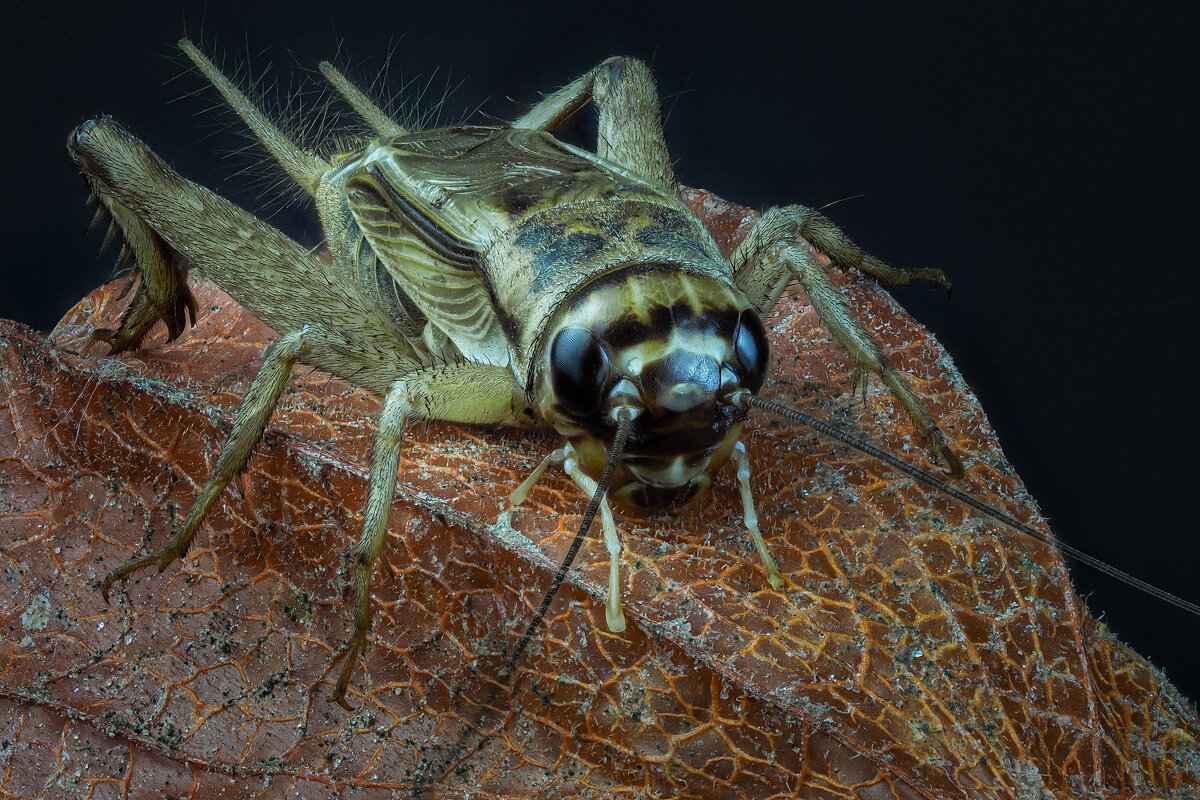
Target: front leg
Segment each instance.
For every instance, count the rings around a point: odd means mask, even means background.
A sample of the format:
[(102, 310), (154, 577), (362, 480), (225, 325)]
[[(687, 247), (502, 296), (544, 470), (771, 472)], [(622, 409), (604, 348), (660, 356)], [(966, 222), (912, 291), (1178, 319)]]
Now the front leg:
[(895, 268), (863, 252), (823, 215), (802, 206), (788, 206), (767, 211), (730, 257), (736, 284), (762, 313), (772, 307), (793, 278), (802, 284), (819, 317), (851, 359), (857, 372), (877, 374), (909, 415), (921, 436), (927, 441), (934, 456), (943, 460), (954, 477), (962, 477), (963, 465), (902, 373), (897, 370), (855, 316), (833, 284), (824, 266), (818, 262), (810, 246), (826, 254), (839, 266), (858, 268), (889, 284), (903, 284), (914, 278), (930, 280), (950, 288), (941, 270), (925, 269), (911, 272)]

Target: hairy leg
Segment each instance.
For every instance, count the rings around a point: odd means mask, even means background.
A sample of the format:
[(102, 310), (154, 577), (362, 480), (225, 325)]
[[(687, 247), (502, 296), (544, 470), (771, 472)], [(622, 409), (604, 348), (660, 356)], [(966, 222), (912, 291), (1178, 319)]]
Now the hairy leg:
[(951, 474), (958, 478), (964, 473), (962, 464), (902, 373), (895, 368), (840, 295), (813, 249), (826, 253), (838, 266), (858, 268), (888, 283), (905, 283), (915, 277), (949, 285), (939, 270), (903, 271), (865, 254), (828, 220), (817, 212), (800, 206), (788, 206), (767, 211), (735, 251), (731, 259), (736, 284), (761, 311), (769, 309), (792, 280), (799, 280), (818, 314), (859, 372), (877, 374), (908, 414), (936, 457), (944, 460)]

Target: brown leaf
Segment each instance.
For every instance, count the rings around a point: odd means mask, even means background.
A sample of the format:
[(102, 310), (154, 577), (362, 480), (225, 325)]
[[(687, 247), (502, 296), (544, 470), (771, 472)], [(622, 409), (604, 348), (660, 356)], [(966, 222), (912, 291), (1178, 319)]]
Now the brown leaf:
[[(105, 605), (96, 588), (104, 573), (132, 555), (164, 544), (205, 478), (271, 333), (211, 285), (200, 282), (201, 321), (190, 334), (119, 360), (74, 355), (91, 330), (117, 317), (114, 287), (88, 296), (57, 328), (54, 347), (24, 328), (5, 322), (0, 427), (0, 561), (0, 796), (7, 797), (566, 797), (959, 797), (1194, 796), (1200, 787), (1200, 728), (1194, 711), (1150, 665), (1112, 639), (1072, 592), (1061, 558), (1048, 547), (1013, 535), (836, 444), (759, 417), (746, 433), (762, 526), (789, 585), (772, 592), (744, 534), (732, 469), (711, 493), (680, 515), (643, 518), (621, 511), (628, 632), (607, 633), (602, 604), (607, 563), (603, 545), (591, 540), (511, 686), (498, 676), (568, 544), (585, 501), (566, 479), (548, 474), (523, 507), (509, 514), (507, 494), (555, 444), (551, 437), (432, 424), (414, 426), (406, 439), (387, 555), (395, 574), (375, 571), (375, 630), (350, 689), (356, 714), (327, 702), (350, 621), (341, 557), (357, 534), (377, 398), (300, 368), (243, 480), (209, 516), (189, 556), (160, 573), (141, 573)], [(908, 373), (968, 465), (965, 489), (1024, 518), (1035, 507), (1008, 465), (976, 401), (936, 342), (871, 283), (838, 278), (900, 367)], [(774, 345), (768, 394), (848, 427), (932, 470), (907, 421), (875, 382), (866, 403), (852, 396), (847, 367), (801, 292), (794, 292), (765, 320)], [(754, 217), (705, 193), (691, 193), (693, 205), (721, 223), (718, 238), (729, 248)]]

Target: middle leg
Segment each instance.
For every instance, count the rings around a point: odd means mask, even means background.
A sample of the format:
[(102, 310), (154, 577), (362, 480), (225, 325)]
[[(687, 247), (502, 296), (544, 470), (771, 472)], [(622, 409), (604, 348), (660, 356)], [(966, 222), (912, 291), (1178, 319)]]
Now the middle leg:
[(372, 625), (370, 586), (375, 561), (381, 557), (386, 540), (388, 519), (395, 494), (400, 448), (406, 423), (411, 419), (440, 420), (468, 424), (523, 425), (526, 420), (524, 395), (507, 368), (473, 362), (459, 362), (429, 366), (414, 370), (392, 384), (385, 397), (376, 432), (369, 482), (369, 494), (359, 540), (350, 552), (355, 606), (354, 627), (336, 685), (329, 699), (353, 711), (345, 696), (354, 667), (365, 646)]
[(832, 282), (824, 266), (818, 262), (812, 248), (825, 252), (838, 266), (858, 268), (889, 284), (905, 283), (914, 278), (926, 279), (949, 286), (941, 270), (929, 269), (910, 272), (893, 267), (863, 252), (823, 215), (801, 206), (788, 206), (767, 211), (731, 256), (735, 283), (762, 313), (772, 307), (792, 279), (800, 281), (822, 321), (852, 360), (855, 370), (861, 374), (873, 373), (879, 376), (911, 418), (919, 434), (927, 441), (934, 456), (944, 461), (952, 476), (963, 476), (963, 464), (950, 448), (943, 434), (902, 373), (894, 367), (878, 345), (854, 315)]

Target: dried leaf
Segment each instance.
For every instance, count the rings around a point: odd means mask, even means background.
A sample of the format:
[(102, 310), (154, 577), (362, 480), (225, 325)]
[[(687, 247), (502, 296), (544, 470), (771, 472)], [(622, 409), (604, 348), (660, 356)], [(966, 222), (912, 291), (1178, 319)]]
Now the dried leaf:
[[(746, 435), (763, 528), (788, 582), (784, 594), (771, 591), (743, 532), (732, 474), (683, 514), (645, 518), (621, 512), (628, 632), (613, 636), (604, 626), (605, 550), (591, 540), (511, 685), (499, 677), (505, 651), (522, 631), (568, 544), (584, 500), (566, 479), (553, 474), (511, 515), (505, 497), (555, 442), (548, 437), (434, 424), (414, 426), (406, 440), (387, 553), (394, 574), (376, 570), (374, 634), (351, 687), (357, 714), (326, 702), (350, 624), (342, 555), (357, 534), (377, 398), (300, 368), (242, 482), (209, 517), (188, 557), (160, 574), (141, 573), (105, 605), (96, 588), (104, 573), (132, 555), (165, 542), (205, 479), (264, 346), (274, 335), (210, 284), (198, 284), (202, 321), (179, 341), (118, 360), (73, 355), (93, 329), (117, 317), (113, 286), (93, 292), (57, 328), (54, 347), (20, 326), (3, 323), (0, 507), (0, 796), (7, 797), (544, 797), (1194, 797), (1200, 788), (1200, 728), (1193, 708), (1145, 661), (1113, 640), (1076, 597), (1057, 552), (1007, 532), (838, 445), (759, 417)], [(914, 383), (969, 466), (962, 486), (1024, 519), (1035, 506), (1005, 460), (974, 397), (932, 337), (870, 283), (838, 277), (874, 332)], [(877, 384), (856, 399), (846, 364), (798, 291), (765, 320), (774, 345), (768, 393), (856, 431), (932, 470), (908, 423)], [(754, 217), (705, 193), (689, 193), (729, 248)]]

